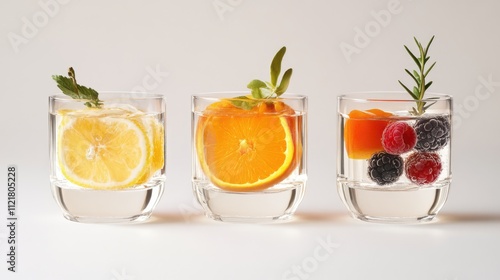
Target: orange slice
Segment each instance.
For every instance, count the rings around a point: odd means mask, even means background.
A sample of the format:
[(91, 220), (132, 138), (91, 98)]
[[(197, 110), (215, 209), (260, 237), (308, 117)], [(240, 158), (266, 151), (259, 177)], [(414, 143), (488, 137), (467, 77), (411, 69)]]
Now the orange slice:
[(346, 121), (344, 129), (344, 139), (348, 157), (352, 159), (368, 159), (375, 153), (384, 150), (381, 140), (383, 131), (390, 121), (385, 118), (392, 116), (392, 114), (378, 109), (370, 109), (365, 111), (353, 110), (349, 113), (349, 117)]
[(246, 110), (235, 107), (228, 100), (211, 104), (199, 119), (195, 136), (197, 153), (202, 168), (213, 184), (225, 190), (238, 191), (252, 191), (261, 190), (272, 186), (288, 177), (296, 165), (295, 157), (297, 156), (294, 140), (289, 124), (291, 117), (283, 114), (271, 113), (266, 109), (257, 107), (251, 110)]

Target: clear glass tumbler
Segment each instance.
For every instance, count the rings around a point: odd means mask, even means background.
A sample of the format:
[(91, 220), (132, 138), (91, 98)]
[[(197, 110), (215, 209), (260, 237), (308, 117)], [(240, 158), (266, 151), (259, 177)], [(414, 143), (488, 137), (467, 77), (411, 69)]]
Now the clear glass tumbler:
[(50, 180), (53, 194), (65, 217), (71, 221), (101, 223), (143, 221), (149, 218), (163, 192), (165, 177), (165, 101), (162, 95), (118, 92), (114, 93), (103, 93), (98, 96), (103, 102), (102, 108), (87, 108), (84, 100), (73, 99), (64, 95), (49, 96)]
[(306, 167), (306, 135), (307, 97), (287, 94), (275, 99), (254, 100), (245, 98), (243, 92), (228, 92), (194, 95), (192, 99), (192, 106), (193, 188), (195, 196), (204, 209), (207, 216), (215, 220), (235, 222), (264, 222), (289, 219), (295, 211), (303, 197), (307, 178)]
[(364, 92), (343, 95), (338, 98), (338, 121), (337, 184), (339, 195), (353, 217), (365, 221), (395, 223), (406, 223), (431, 221), (444, 205), (448, 195), (451, 179), (451, 150), (452, 96), (428, 93), (422, 102), (407, 98), (407, 92)]

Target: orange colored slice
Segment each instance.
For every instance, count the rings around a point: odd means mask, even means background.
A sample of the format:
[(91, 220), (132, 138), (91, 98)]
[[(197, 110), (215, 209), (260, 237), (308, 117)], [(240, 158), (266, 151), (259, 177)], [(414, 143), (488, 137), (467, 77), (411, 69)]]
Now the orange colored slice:
[(368, 159), (375, 153), (384, 150), (381, 140), (383, 131), (390, 121), (385, 118), (392, 116), (392, 114), (378, 109), (370, 109), (365, 111), (357, 110), (353, 110), (349, 113), (349, 117), (346, 121), (344, 129), (344, 139), (348, 157), (352, 159)]
[[(252, 191), (261, 190), (273, 186), (288, 177), (296, 166), (298, 153), (295, 142), (296, 137), (290, 128), (290, 124), (296, 125), (288, 113), (291, 113), (283, 103), (279, 104), (273, 102), (263, 103), (248, 111), (234, 106), (228, 101), (220, 101), (212, 104), (206, 108), (197, 125), (196, 136), (196, 146), (199, 162), (205, 174), (209, 177), (213, 184), (225, 190), (238, 191)], [(283, 104), (283, 110), (279, 110)]]

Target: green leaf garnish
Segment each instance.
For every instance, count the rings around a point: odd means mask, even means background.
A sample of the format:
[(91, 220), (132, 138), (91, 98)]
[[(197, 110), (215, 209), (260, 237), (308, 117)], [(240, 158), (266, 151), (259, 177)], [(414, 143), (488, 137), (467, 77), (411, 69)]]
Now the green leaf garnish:
[(262, 100), (276, 98), (285, 93), (290, 83), (290, 80), (293, 72), (291, 68), (285, 71), (278, 85), (278, 81), (281, 71), (281, 64), (286, 51), (286, 47), (282, 47), (276, 54), (271, 62), (270, 71), (270, 82), (266, 82), (261, 80), (255, 79), (250, 82), (246, 87), (251, 90), (251, 98), (247, 97), (244, 98), (240, 97), (230, 102), (237, 107), (249, 110), (264, 101)]
[(248, 97), (244, 96), (240, 96), (231, 100), (232, 104), (236, 106), (237, 107), (247, 110), (249, 110), (251, 109), (259, 103), (259, 101), (255, 99), (252, 99)]
[(264, 98), (264, 97), (260, 88), (264, 88), (268, 86), (267, 85), (265, 82), (255, 79), (257, 80), (252, 80), (247, 86), (247, 88), (251, 89), (251, 93), (253, 97), (257, 99), (261, 99)]
[(57, 83), (57, 87), (65, 94), (75, 99), (79, 99), (88, 100), (88, 101), (84, 103), (87, 107), (92, 108), (100, 108), (102, 105), (102, 101), (98, 97), (98, 92), (91, 88), (86, 87), (78, 84), (76, 80), (76, 77), (74, 69), (71, 66), (68, 71), (68, 77), (63, 76), (59, 75), (53, 75), (52, 77)]
[(407, 46), (404, 46), (405, 49), (411, 57), (417, 66), (418, 69), (411, 72), (405, 68), (405, 72), (413, 79), (416, 84), (413, 88), (413, 90), (411, 90), (400, 81), (398, 81), (401, 86), (410, 94), (417, 104), (416, 108), (412, 108), (411, 113), (415, 115), (421, 115), (425, 113), (425, 112), (434, 102), (428, 105), (423, 101), (426, 90), (432, 85), (432, 81), (426, 83), (426, 78), (430, 71), (436, 63), (435, 61), (426, 71), (426, 64), (430, 58), (428, 55), (428, 51), (431, 44), (434, 38), (433, 35), (425, 48), (423, 48), (422, 44), (414, 37), (415, 42), (419, 50), (419, 57), (413, 54)]
[(275, 90), (275, 93), (279, 96), (284, 93), (287, 89), (289, 85), (290, 80), (292, 75), (293, 70), (290, 67), (284, 74), (280, 84)]
[(282, 47), (277, 53), (273, 59), (270, 67), (271, 85), (272, 86), (276, 87), (277, 82), (279, 75), (281, 71), (281, 66), (282, 60), (286, 51), (286, 47)]

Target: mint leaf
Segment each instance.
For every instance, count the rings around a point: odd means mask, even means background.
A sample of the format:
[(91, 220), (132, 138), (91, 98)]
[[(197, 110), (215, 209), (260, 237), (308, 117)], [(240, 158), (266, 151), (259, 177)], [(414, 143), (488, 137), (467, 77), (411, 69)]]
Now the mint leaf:
[(251, 91), (251, 98), (245, 97), (238, 97), (238, 100), (231, 101), (234, 105), (240, 108), (246, 109), (250, 109), (259, 104), (263, 100), (255, 101), (261, 99), (268, 99), (277, 98), (286, 91), (289, 85), (292, 74), (292, 68), (288, 69), (284, 74), (278, 87), (278, 81), (281, 70), (281, 66), (284, 55), (286, 51), (286, 47), (282, 47), (276, 54), (273, 59), (270, 68), (271, 81), (269, 82), (256, 79), (252, 80), (247, 86)]
[(264, 82), (260, 80), (256, 79), (252, 80), (247, 86), (247, 88), (252, 89), (256, 88), (267, 87), (267, 84)]
[(52, 77), (57, 83), (57, 87), (65, 94), (75, 99), (79, 99), (81, 98), (77, 91), (76, 92), (71, 78), (68, 78), (63, 76), (57, 75), (53, 75)]
[(91, 107), (100, 108), (103, 102), (98, 98), (98, 92), (91, 88), (80, 85), (76, 82), (76, 76), (74, 71), (72, 67), (70, 67), (68, 73), (69, 77), (65, 77), (60, 75), (53, 75), (52, 79), (56, 81), (58, 87), (64, 94), (69, 96), (74, 99), (78, 99), (89, 100), (84, 103), (87, 107)]
[(277, 81), (281, 71), (281, 66), (282, 60), (286, 51), (286, 47), (284, 45), (278, 52), (273, 59), (271, 64), (270, 71), (271, 78), (271, 82), (270, 82), (273, 87), (277, 87)]
[(264, 98), (260, 88), (253, 88), (251, 91), (251, 93), (252, 97), (256, 99), (260, 99)]
[(271, 98), (275, 98), (276, 96), (276, 94), (270, 89), (266, 87), (267, 88), (260, 88), (260, 93), (261, 91), (262, 98), (267, 99)]
[(240, 96), (230, 100), (233, 105), (239, 108), (246, 109), (244, 110), (249, 110), (256, 106), (259, 102), (258, 100), (247, 98), (249, 97), (244, 96)]
[(281, 82), (279, 86), (275, 91), (275, 93), (279, 96), (284, 93), (287, 89), (289, 85), (293, 70), (290, 67), (284, 74), (282, 78)]
[(247, 88), (251, 89), (251, 93), (254, 98), (259, 99), (264, 98), (264, 97), (261, 91), (261, 88), (263, 88), (267, 87), (266, 83), (262, 81), (255, 79), (256, 80), (252, 80), (247, 86)]

